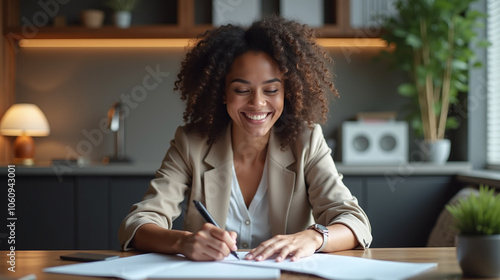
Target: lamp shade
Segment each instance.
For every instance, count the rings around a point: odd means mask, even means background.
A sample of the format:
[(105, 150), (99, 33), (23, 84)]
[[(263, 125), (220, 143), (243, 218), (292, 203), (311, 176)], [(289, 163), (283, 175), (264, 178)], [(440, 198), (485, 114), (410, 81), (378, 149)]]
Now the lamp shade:
[(46, 136), (50, 134), (50, 130), (48, 122), (44, 114), (39, 107), (33, 104), (19, 103), (11, 106), (7, 111), (3, 117), (0, 124), (0, 133), (7, 136), (18, 136), (22, 135), (33, 136)]

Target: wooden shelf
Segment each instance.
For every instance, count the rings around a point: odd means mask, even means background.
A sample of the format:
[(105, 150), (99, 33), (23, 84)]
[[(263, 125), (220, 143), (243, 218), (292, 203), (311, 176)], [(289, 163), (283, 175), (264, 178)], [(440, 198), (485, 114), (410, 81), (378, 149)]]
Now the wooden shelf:
[(28, 33), (23, 31), (20, 27), (11, 28), (7, 29), (4, 35), (7, 36), (13, 36), (17, 39), (97, 39), (108, 38), (112, 39), (139, 38), (186, 38), (195, 37), (197, 32), (198, 31), (202, 32), (211, 26), (202, 26), (188, 29), (180, 27), (176, 25), (145, 25), (143, 26), (132, 26), (126, 29), (122, 29), (112, 26), (103, 26), (102, 28), (96, 29), (88, 28), (79, 26), (57, 27), (45, 27), (37, 28), (37, 32)]
[[(79, 26), (57, 27), (44, 27), (38, 28), (34, 31), (30, 30), (27, 32), (20, 27), (5, 28), (4, 35), (9, 38), (20, 39), (101, 39), (105, 38), (114, 39), (123, 39), (130, 38), (134, 39), (163, 38), (194, 38), (198, 35), (212, 28), (212, 25), (207, 24), (205, 25), (198, 25), (187, 28), (176, 25), (156, 25), (132, 26), (126, 29), (122, 29), (112, 26), (104, 26), (98, 29), (87, 28)], [(350, 29), (345, 30), (333, 25), (326, 25), (320, 28), (315, 28), (317, 38), (351, 38), (362, 37), (370, 38), (370, 36), (365, 35), (362, 30)]]

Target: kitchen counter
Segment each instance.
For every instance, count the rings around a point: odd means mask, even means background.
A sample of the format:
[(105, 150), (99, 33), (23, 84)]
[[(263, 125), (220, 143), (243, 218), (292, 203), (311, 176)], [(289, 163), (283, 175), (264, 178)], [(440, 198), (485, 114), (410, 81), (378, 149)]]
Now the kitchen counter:
[[(160, 163), (114, 163), (105, 165), (97, 163), (80, 166), (73, 165), (57, 164), (53, 165), (49, 163), (44, 163), (34, 166), (26, 166), (16, 165), (16, 175), (61, 175), (84, 176), (88, 175), (97, 176), (101, 175), (110, 176), (154, 176), (156, 171), (160, 167)], [(1, 169), (0, 174), (6, 174), (8, 169), (4, 165)]]
[[(92, 164), (80, 167), (60, 164), (52, 165), (46, 163), (35, 166), (16, 166), (16, 175), (59, 175), (63, 176), (68, 175), (87, 175), (126, 176), (154, 176), (156, 170), (160, 167), (160, 163), (115, 163), (106, 165), (100, 164)], [(421, 162), (410, 162), (396, 165), (350, 165), (339, 163), (336, 164), (338, 171), (346, 176), (353, 175), (359, 176), (370, 175), (399, 175), (403, 176), (424, 175), (455, 175), (470, 172), (473, 166), (467, 162), (449, 162), (443, 165), (438, 165)], [(0, 170), (1, 175), (7, 174), (7, 169), (4, 165)]]
[(454, 175), (472, 171), (472, 165), (468, 162), (448, 162), (443, 165), (432, 164), (424, 162), (408, 162), (395, 165), (379, 164), (381, 165), (370, 165), (336, 164), (338, 171), (345, 175), (399, 175), (403, 176), (422, 175)]

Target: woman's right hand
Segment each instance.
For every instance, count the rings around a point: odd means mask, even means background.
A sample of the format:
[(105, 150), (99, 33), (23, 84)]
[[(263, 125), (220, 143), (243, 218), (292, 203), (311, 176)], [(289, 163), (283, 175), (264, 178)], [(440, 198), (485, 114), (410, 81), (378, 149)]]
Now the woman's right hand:
[(236, 241), (237, 236), (236, 232), (228, 232), (209, 223), (205, 223), (200, 230), (191, 234), (185, 236), (181, 242), (181, 250), (184, 255), (191, 260), (202, 261), (222, 260), (232, 252), (237, 250)]
[(229, 232), (219, 228), (206, 222), (201, 229), (195, 233), (179, 230), (169, 230), (152, 223), (146, 223), (138, 228), (131, 242), (132, 247), (145, 252), (154, 252), (170, 254), (182, 254), (186, 257), (192, 260), (203, 261), (220, 260), (229, 255), (231, 250), (237, 250), (236, 244), (237, 232)]

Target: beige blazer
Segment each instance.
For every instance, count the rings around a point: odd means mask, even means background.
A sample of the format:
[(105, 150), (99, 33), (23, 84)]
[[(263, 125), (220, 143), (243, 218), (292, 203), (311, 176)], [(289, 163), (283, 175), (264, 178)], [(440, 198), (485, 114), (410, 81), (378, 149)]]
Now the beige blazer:
[[(320, 126), (315, 124), (313, 131), (305, 126), (296, 141), (283, 150), (276, 135), (272, 132), (269, 142), (267, 159), (268, 177), (268, 189), (271, 230), (273, 235), (294, 233), (304, 230), (314, 222), (324, 225), (339, 223), (346, 225), (354, 232), (360, 244), (360, 248), (367, 248), (372, 240), (370, 224), (366, 215), (348, 189), (342, 182), (342, 176), (337, 171)], [(191, 201), (196, 200), (201, 201), (221, 227), (225, 227), (230, 198), (233, 160), (233, 150), (240, 147), (232, 147), (231, 134), (231, 125), (229, 125), (215, 144), (210, 145), (195, 132), (188, 133), (182, 126), (178, 128), (161, 166), (141, 202), (135, 203), (119, 228), (119, 240), (123, 250), (131, 249), (129, 244), (138, 228), (145, 223), (153, 223), (171, 230), (173, 221), (180, 215), (184, 215), (184, 230), (195, 231), (201, 228), (204, 222)], [(181, 209), (181, 204), (186, 197), (186, 209)]]

